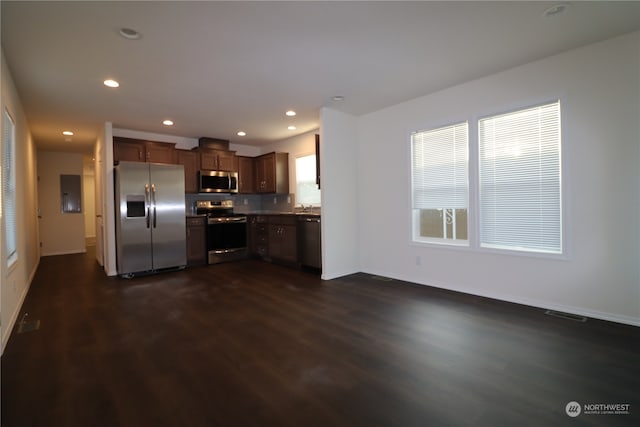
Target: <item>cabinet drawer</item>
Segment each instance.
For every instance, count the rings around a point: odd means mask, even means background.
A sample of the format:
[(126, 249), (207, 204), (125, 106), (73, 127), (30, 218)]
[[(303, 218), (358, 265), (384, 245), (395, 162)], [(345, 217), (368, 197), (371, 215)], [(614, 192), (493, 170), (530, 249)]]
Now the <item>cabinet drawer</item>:
[(189, 217), (187, 218), (186, 219), (186, 225), (189, 226), (202, 226), (206, 225), (206, 217)]
[(296, 216), (292, 215), (275, 215), (269, 217), (269, 223), (271, 224), (288, 225), (295, 225), (297, 224), (297, 220)]

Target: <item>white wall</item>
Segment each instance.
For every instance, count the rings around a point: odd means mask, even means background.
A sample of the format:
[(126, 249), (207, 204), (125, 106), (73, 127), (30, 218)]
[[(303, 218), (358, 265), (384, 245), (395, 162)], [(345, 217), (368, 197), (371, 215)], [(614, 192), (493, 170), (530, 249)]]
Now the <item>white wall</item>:
[[(80, 213), (61, 213), (60, 175), (77, 175), (81, 177), (83, 173), (82, 154), (74, 153), (38, 151), (38, 196), (40, 215), (40, 240), (42, 244), (42, 256), (44, 256), (86, 252), (84, 233), (84, 215)], [(84, 210), (85, 200), (82, 204)]]
[[(358, 119), (359, 195), (359, 233), (358, 248), (363, 271), (484, 296), (640, 325), (640, 155), (640, 33), (634, 33), (531, 63), (363, 116)], [(566, 261), (498, 253), (419, 246), (410, 243), (410, 177), (409, 132), (469, 119), (472, 130), (478, 117), (551, 100), (561, 99), (563, 135), (563, 176), (568, 256)]]
[(117, 275), (116, 257), (115, 222), (115, 207), (114, 203), (115, 191), (114, 177), (113, 156), (113, 140), (114, 130), (111, 122), (105, 122), (100, 155), (101, 167), (103, 176), (102, 183), (102, 193), (104, 196), (102, 203), (104, 249), (103, 253), (104, 269), (107, 275), (112, 276)]
[[(4, 239), (0, 239), (4, 243), (0, 245), (0, 308), (1, 317), (0, 338), (3, 351), (19, 313), (22, 304), (36, 271), (40, 258), (36, 201), (37, 197), (36, 182), (37, 156), (24, 111), (3, 52), (1, 58), (1, 92), (2, 115), (6, 107), (15, 121), (16, 155), (17, 216), (17, 262), (7, 269)], [(4, 230), (4, 216), (0, 222), (0, 229)], [(0, 120), (0, 135), (2, 135), (2, 120)]]
[(322, 138), (320, 146), (322, 190), (321, 198), (322, 212), (322, 255), (323, 265), (322, 278), (327, 280), (360, 271), (358, 260), (358, 224), (361, 217), (358, 213), (357, 194), (357, 180), (359, 163), (357, 147), (357, 122), (356, 117), (327, 108), (321, 108), (321, 132)]

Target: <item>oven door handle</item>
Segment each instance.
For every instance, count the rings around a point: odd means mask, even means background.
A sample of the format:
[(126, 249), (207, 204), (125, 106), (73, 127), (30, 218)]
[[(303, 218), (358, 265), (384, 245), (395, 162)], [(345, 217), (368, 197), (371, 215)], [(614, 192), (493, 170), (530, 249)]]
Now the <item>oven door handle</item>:
[(246, 250), (246, 248), (230, 248), (232, 249), (213, 250), (209, 251), (210, 253), (219, 254), (225, 254), (239, 252)]
[(236, 223), (242, 223), (242, 222), (246, 223), (246, 217), (211, 217), (207, 220), (209, 224), (220, 224), (233, 222)]

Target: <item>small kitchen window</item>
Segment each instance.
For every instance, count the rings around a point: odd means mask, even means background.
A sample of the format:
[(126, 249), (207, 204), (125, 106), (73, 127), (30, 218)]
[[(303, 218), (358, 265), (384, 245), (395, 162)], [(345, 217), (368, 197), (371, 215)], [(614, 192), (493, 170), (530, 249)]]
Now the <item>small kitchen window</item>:
[(321, 191), (318, 187), (316, 179), (317, 179), (316, 168), (316, 155), (312, 154), (296, 158), (295, 162), (296, 182), (296, 205), (313, 206), (320, 206), (321, 200)]

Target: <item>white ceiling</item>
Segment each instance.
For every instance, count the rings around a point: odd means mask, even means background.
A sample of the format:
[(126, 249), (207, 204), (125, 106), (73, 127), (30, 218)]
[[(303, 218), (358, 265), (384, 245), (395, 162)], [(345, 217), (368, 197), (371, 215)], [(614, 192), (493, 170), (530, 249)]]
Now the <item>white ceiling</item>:
[[(90, 151), (104, 121), (111, 121), (115, 127), (187, 137), (211, 136), (255, 146), (318, 128), (320, 106), (330, 106), (348, 113), (360, 115), (489, 74), (596, 41), (640, 29), (640, 2), (573, 2), (565, 13), (545, 18), (542, 12), (556, 2), (127, 2), (21, 2), (1, 0), (2, 46), (27, 115), (35, 142), (43, 150)], [(117, 31), (124, 27), (140, 31), (142, 39), (134, 41), (123, 39)], [(119, 89), (107, 89), (101, 82), (110, 77), (122, 83)], [(76, 132), (69, 143), (61, 133), (64, 129)], [(293, 120), (283, 115), (288, 108), (299, 113)], [(171, 129), (160, 122), (169, 117), (177, 123)], [(330, 100), (334, 94), (346, 97), (341, 103)], [(239, 129), (247, 132), (246, 138), (235, 135)], [(286, 130), (289, 124), (297, 125), (297, 131)]]

